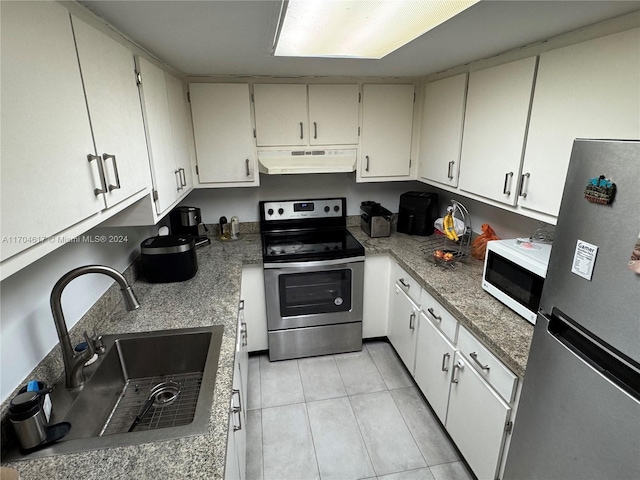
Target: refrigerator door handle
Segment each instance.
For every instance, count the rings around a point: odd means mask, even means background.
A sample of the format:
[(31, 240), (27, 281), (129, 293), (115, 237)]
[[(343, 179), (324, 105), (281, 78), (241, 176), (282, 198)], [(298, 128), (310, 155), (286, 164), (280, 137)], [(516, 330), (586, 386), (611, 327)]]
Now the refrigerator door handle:
[(554, 338), (595, 369), (601, 374), (637, 400), (640, 401), (640, 365), (604, 343), (600, 342), (575, 324), (573, 320), (558, 309), (554, 307), (551, 315), (548, 315), (549, 322), (548, 331)]

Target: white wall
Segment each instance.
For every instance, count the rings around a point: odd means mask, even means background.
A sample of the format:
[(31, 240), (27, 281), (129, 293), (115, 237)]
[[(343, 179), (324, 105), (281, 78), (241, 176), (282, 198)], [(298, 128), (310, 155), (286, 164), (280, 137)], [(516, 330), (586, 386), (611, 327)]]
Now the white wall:
[[(49, 303), (52, 288), (61, 276), (75, 267), (91, 264), (101, 264), (110, 266), (122, 272), (128, 267), (139, 254), (139, 245), (144, 239), (157, 233), (155, 227), (132, 227), (116, 229), (94, 228), (84, 235), (127, 235), (127, 243), (70, 243), (65, 245), (1, 282), (0, 287), (0, 340), (1, 344), (0, 363), (0, 402), (4, 401), (11, 393), (58, 342), (57, 336)], [(62, 299), (65, 316), (69, 330), (77, 322), (112, 284), (113, 280), (103, 275), (86, 275), (71, 282), (65, 290)]]
[(443, 213), (451, 199), (456, 199), (466, 206), (471, 215), (473, 230), (480, 233), (482, 223), (489, 223), (501, 238), (510, 238), (531, 235), (540, 222), (525, 217), (435, 188), (416, 181), (373, 183), (355, 183), (355, 173), (345, 174), (260, 175), (261, 186), (255, 188), (202, 189), (194, 190), (181, 204), (201, 208), (203, 221), (208, 224), (215, 224), (223, 214), (229, 219), (233, 215), (238, 216), (241, 222), (259, 222), (258, 205), (259, 200), (276, 200), (314, 198), (338, 196), (347, 198), (347, 215), (360, 215), (360, 202), (371, 200), (379, 202), (382, 206), (393, 212), (398, 212), (400, 194), (410, 191), (431, 191), (439, 193), (439, 204)]

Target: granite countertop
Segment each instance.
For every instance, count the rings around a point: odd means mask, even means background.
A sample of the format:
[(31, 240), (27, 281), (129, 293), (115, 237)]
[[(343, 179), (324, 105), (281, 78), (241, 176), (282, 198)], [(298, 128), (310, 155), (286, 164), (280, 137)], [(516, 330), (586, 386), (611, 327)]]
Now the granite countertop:
[[(101, 334), (122, 333), (207, 326), (215, 324), (225, 325), (219, 360), (208, 434), (178, 439), (131, 446), (104, 449), (2, 464), (19, 470), (22, 479), (68, 479), (72, 478), (95, 479), (141, 479), (166, 478), (221, 479), (224, 475), (230, 402), (237, 329), (237, 320), (243, 264), (262, 262), (260, 234), (246, 234), (236, 241), (222, 242), (212, 237), (211, 245), (197, 248), (198, 271), (194, 278), (184, 282), (168, 284), (150, 284), (143, 280), (136, 280), (132, 286), (141, 305), (137, 311), (126, 312), (116, 290), (117, 303), (96, 314), (105, 316), (98, 326)], [(63, 373), (58, 346), (28, 378), (39, 378), (51, 384)], [(73, 338), (85, 327), (84, 318), (70, 331)], [(7, 401), (1, 409), (5, 413)]]
[[(260, 264), (262, 259), (260, 234), (246, 232), (238, 241), (221, 242), (213, 236), (211, 245), (198, 248), (197, 252), (199, 269), (195, 277), (185, 282), (169, 284), (150, 284), (143, 280), (134, 281), (133, 286), (141, 305), (139, 310), (126, 313), (116, 287), (104, 294), (108, 301), (98, 303), (71, 331), (71, 336), (79, 339), (79, 333), (94, 322), (102, 334), (135, 332), (207, 326), (215, 324), (225, 325), (208, 432), (204, 435), (132, 446), (113, 448), (29, 460), (5, 464), (18, 470), (24, 479), (38, 478), (61, 479), (80, 477), (87, 479), (145, 478), (224, 478), (228, 425), (228, 411), (231, 393), (242, 270), (244, 264)], [(519, 376), (523, 376), (534, 327), (481, 289), (482, 263), (471, 259), (450, 270), (434, 265), (426, 251), (428, 239), (398, 233), (386, 238), (371, 239), (358, 227), (349, 227), (350, 231), (365, 247), (366, 255), (389, 254), (463, 324)], [(30, 375), (51, 384), (62, 375), (62, 364), (57, 346)], [(0, 409), (6, 413), (7, 400)]]
[(413, 236), (395, 232), (388, 238), (370, 238), (357, 226), (353, 226), (348, 229), (364, 246), (367, 254), (389, 254), (424, 288), (470, 331), (518, 376), (523, 377), (525, 370), (534, 328), (531, 324), (483, 290), (481, 285), (483, 270), (483, 263), (470, 257), (463, 262), (457, 262), (453, 268), (444, 268), (434, 263), (431, 257), (434, 239), (430, 237)]

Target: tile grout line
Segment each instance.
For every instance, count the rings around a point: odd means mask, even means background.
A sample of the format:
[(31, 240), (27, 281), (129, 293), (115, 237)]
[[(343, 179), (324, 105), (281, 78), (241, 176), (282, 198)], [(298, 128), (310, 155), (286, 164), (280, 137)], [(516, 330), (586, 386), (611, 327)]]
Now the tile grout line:
[[(376, 479), (379, 475), (374, 464), (373, 459), (363, 435), (361, 426), (352, 404), (351, 401), (351, 397), (347, 395), (347, 399), (349, 403), (350, 408), (353, 414), (356, 421), (356, 425), (361, 438), (368, 456), (370, 463), (375, 475)], [(373, 392), (376, 393), (378, 392)]]
[[(430, 465), (425, 457), (415, 436), (413, 431), (410, 427), (402, 411), (399, 406), (394, 397), (390, 394), (391, 398), (399, 413), (403, 421), (413, 440), (420, 454), (423, 459), (426, 466), (430, 469)], [(415, 387), (405, 387), (405, 389), (413, 388)], [(396, 389), (399, 390), (401, 389)]]
[(296, 359), (296, 365), (301, 387), (303, 396), (303, 400), (302, 405), (304, 406), (305, 416), (310, 433), (313, 450), (316, 467), (318, 474), (318, 478), (321, 479), (321, 475), (319, 465), (317, 452), (313, 432), (310, 421), (309, 414), (307, 406), (307, 397), (305, 391), (304, 383), (302, 379), (302, 375), (300, 369), (300, 364), (299, 359)]

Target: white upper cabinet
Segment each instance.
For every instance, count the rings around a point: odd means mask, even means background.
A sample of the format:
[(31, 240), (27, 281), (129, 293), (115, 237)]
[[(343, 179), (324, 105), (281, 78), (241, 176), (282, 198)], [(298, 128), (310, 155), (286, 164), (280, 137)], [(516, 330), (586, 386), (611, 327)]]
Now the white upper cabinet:
[(180, 187), (177, 187), (180, 197), (192, 189), (193, 185), (193, 178), (191, 166), (191, 158), (189, 144), (189, 138), (191, 134), (187, 96), (184, 86), (181, 80), (165, 72), (165, 77), (174, 148), (175, 164), (178, 171)]
[(184, 156), (188, 157), (188, 139), (184, 138), (187, 118), (178, 106), (182, 98), (180, 81), (143, 58), (137, 57), (139, 70), (141, 75), (141, 95), (153, 181), (155, 208), (158, 217), (165, 213), (190, 191), (184, 163)]
[[(104, 196), (93, 191), (102, 188), (97, 161), (89, 162), (86, 155), (95, 154), (69, 14), (65, 8), (54, 2), (1, 2), (2, 38), (1, 74), (2, 158), (1, 192), (2, 196), (2, 235), (6, 238), (51, 236), (105, 208)], [(35, 241), (2, 241), (2, 260), (33, 246)]]
[(459, 185), (460, 189), (511, 206), (515, 205), (518, 194), (518, 183), (531, 101), (537, 58), (532, 57), (470, 73), (466, 105)]
[(419, 177), (425, 180), (432, 181), (454, 187), (458, 186), (458, 180), (466, 95), (468, 75), (465, 73), (426, 84), (423, 91), (423, 104), (420, 143), (419, 168)]
[(307, 84), (254, 84), (254, 96), (257, 146), (299, 146), (308, 144), (309, 132), (307, 105)]
[(360, 161), (358, 172), (358, 181), (381, 180), (388, 176), (390, 180), (408, 179), (411, 165), (411, 146), (414, 100), (414, 85), (384, 84), (365, 84), (363, 88), (362, 137)]
[(106, 179), (107, 191), (105, 195), (108, 207), (150, 186), (149, 163), (143, 121), (135, 72), (134, 58), (131, 51), (72, 15), (72, 20), (77, 49), (95, 144), (99, 161), (103, 163), (103, 168)]
[(191, 107), (195, 139), (199, 186), (227, 186), (231, 184), (235, 186), (257, 186), (259, 177), (256, 173), (256, 158), (251, 119), (249, 85), (240, 83), (226, 84), (192, 83), (189, 87), (191, 98)]
[(258, 147), (282, 146), (353, 145), (358, 144), (359, 88), (358, 84), (341, 85), (307, 84), (253, 84), (256, 130), (256, 142)]
[(131, 52), (104, 34), (74, 17), (73, 22), (68, 10), (56, 2), (2, 2), (2, 176), (2, 279), (8, 276), (112, 216), (144, 196), (150, 184), (146, 146)]
[(521, 180), (522, 184), (518, 204), (525, 208), (557, 216), (574, 138), (627, 139), (640, 139), (640, 30), (638, 28), (540, 54), (539, 64)]
[(329, 85), (315, 84), (308, 86), (309, 116), (309, 145), (356, 145), (359, 140), (358, 131), (359, 109), (359, 85)]

